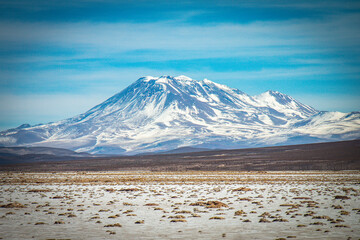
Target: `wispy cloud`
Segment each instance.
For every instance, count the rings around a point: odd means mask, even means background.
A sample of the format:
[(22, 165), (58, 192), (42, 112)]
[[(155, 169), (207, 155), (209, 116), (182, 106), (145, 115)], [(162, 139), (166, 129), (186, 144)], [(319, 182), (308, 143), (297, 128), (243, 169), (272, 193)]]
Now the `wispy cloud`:
[(76, 48), (90, 50), (100, 50), (105, 52), (118, 51), (127, 51), (139, 49), (188, 50), (218, 50), (254, 47), (285, 46), (307, 46), (312, 48), (331, 47), (358, 47), (358, 39), (360, 31), (357, 26), (360, 20), (360, 13), (341, 16), (333, 16), (321, 21), (308, 20), (268, 21), (264, 22), (260, 21), (247, 24), (220, 24), (207, 26), (185, 25), (171, 22), (149, 23), (90, 23), (86, 22), (70, 23), (52, 23), (0, 22), (0, 38), (3, 48), (14, 47), (18, 44), (41, 45)]
[[(208, 78), (254, 94), (270, 88), (295, 94), (331, 92), (333, 100), (338, 95), (339, 109), (348, 109), (347, 104), (351, 103), (356, 108), (352, 101), (342, 101), (340, 96), (347, 95), (357, 98), (360, 91), (360, 46), (360, 4), (356, 1), (330, 1), (324, 2), (304, 1), (160, 1), (155, 5), (145, 1), (101, 1), (93, 0), (52, 2), (40, 0), (30, 1), (3, 1), (0, 7), (0, 91), (2, 98), (0, 106), (9, 117), (11, 110), (19, 116), (24, 101), (33, 102), (32, 106), (24, 104), (35, 113), (40, 109), (46, 109), (37, 99), (56, 99), (65, 98), (62, 107), (78, 98), (85, 99), (88, 93), (97, 100), (116, 93), (140, 77), (146, 75), (188, 75), (196, 79)], [(78, 100), (84, 107), (74, 107), (72, 112), (80, 112), (89, 107), (84, 101)], [(320, 99), (326, 107), (325, 97)], [(53, 112), (54, 120), (59, 118)], [(24, 122), (29, 116), (24, 114)], [(6, 122), (6, 116), (0, 122)]]

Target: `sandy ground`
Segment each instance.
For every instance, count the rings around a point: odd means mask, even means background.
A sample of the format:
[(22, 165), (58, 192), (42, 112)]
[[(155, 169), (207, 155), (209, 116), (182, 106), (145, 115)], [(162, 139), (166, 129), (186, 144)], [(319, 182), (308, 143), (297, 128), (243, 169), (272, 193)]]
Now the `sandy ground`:
[(0, 239), (6, 239), (291, 239), (360, 239), (360, 171), (343, 172), (161, 172), (79, 172), (57, 173), (1, 173), (0, 190)]

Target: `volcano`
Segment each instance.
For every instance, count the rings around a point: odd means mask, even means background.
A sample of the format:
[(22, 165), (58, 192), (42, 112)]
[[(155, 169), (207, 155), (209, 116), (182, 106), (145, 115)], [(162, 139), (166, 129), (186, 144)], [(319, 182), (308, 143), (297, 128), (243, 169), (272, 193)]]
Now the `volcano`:
[(197, 81), (185, 76), (174, 77), (170, 76), (153, 77), (147, 76), (139, 79), (122, 91), (84, 113), (74, 117), (57, 122), (33, 126), (24, 124), (17, 128), (7, 130), (0, 133), (0, 143), (4, 146), (39, 146), (63, 148), (96, 154), (123, 154), (128, 155), (149, 152), (163, 152), (186, 147), (206, 149), (228, 149), (323, 142), (358, 139), (360, 135), (360, 112), (347, 113), (318, 111), (310, 106), (301, 103), (290, 96), (276, 91), (268, 91), (256, 96), (251, 96), (239, 90), (207, 80)]

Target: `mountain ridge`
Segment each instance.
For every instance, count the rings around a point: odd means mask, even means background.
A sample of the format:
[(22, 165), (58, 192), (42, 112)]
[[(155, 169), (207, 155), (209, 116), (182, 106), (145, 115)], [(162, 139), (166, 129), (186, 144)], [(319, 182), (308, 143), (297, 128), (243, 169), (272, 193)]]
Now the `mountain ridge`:
[(360, 112), (354, 112), (350, 114), (326, 113), (317, 110), (296, 100), (290, 96), (276, 91), (268, 91), (256, 96), (251, 96), (237, 89), (216, 83), (206, 79), (198, 81), (185, 76), (174, 77), (170, 76), (153, 77), (148, 76), (140, 78), (122, 91), (116, 94), (84, 113), (71, 118), (52, 123), (34, 126), (24, 125), (20, 128), (10, 129), (0, 133), (0, 142), (6, 146), (44, 146), (65, 148), (81, 152), (86, 152), (98, 154), (137, 154), (145, 152), (154, 152), (167, 151), (183, 147), (210, 148), (235, 148), (284, 145), (295, 140), (301, 143), (354, 139), (360, 137)]

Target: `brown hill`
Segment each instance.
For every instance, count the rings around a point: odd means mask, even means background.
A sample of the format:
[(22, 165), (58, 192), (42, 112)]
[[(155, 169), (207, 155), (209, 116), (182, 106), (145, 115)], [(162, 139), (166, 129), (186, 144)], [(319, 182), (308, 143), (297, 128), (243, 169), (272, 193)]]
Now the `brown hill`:
[(137, 156), (112, 157), (66, 161), (27, 163), (0, 166), (0, 171), (116, 171), (135, 170), (158, 171), (189, 171), (193, 170), (214, 171), (255, 171), (288, 170), (360, 170), (360, 140), (349, 141), (283, 146), (260, 148), (229, 150), (224, 150), (174, 154), (169, 154)]

